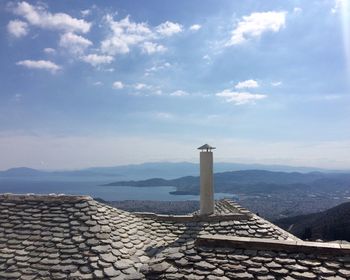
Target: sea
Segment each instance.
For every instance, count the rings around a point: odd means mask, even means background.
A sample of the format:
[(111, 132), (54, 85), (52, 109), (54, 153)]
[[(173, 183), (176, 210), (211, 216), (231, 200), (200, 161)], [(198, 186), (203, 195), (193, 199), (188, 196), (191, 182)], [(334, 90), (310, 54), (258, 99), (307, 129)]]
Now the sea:
[[(199, 200), (199, 195), (173, 195), (169, 192), (176, 191), (175, 187), (164, 186), (150, 187), (111, 186), (104, 186), (102, 185), (111, 182), (103, 181), (69, 181), (37, 180), (15, 179), (8, 179), (0, 178), (0, 193), (29, 194), (58, 194), (81, 195), (88, 195), (94, 198), (100, 198), (107, 201), (136, 200), (170, 201)], [(215, 199), (230, 198), (234, 197), (234, 194), (222, 193), (215, 193)]]

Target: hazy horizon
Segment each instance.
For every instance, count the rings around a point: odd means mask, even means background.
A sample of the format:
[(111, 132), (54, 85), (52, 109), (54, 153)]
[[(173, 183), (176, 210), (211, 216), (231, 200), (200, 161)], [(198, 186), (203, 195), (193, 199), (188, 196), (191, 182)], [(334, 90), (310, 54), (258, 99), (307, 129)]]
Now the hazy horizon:
[[(38, 168), (30, 166), (15, 166), (8, 168), (0, 170), (1, 171), (5, 171), (13, 169), (27, 168), (41, 171), (50, 172), (66, 172), (84, 170), (98, 168), (109, 168), (120, 167), (149, 165), (168, 164), (195, 164), (199, 165), (199, 161), (156, 161), (133, 163), (121, 164), (105, 166), (87, 166), (79, 168), (66, 168), (52, 169)], [(245, 166), (250, 169), (240, 169), (243, 170), (250, 170), (258, 168), (258, 170), (269, 170), (273, 167), (278, 170), (278, 167), (281, 167), (282, 169), (289, 168), (292, 170), (297, 169), (307, 169), (307, 172), (322, 170), (327, 171), (340, 171), (349, 172), (350, 169), (338, 169), (326, 168), (314, 166), (308, 166), (277, 164), (271, 164), (252, 162), (239, 162), (219, 161), (215, 161), (214, 164), (222, 165), (223, 164), (228, 165), (232, 164), (233, 165), (240, 165)], [(295, 172), (293, 171), (285, 171), (288, 172)], [(222, 170), (217, 172), (223, 172)]]
[(350, 169), (350, 5), (346, 0), (304, 1), (228, 1), (106, 1), (45, 1), (1, 1), (0, 6), (0, 59), (0, 85), (0, 170), (21, 166), (47, 170), (78, 169), (96, 166), (113, 166), (154, 161), (198, 161), (197, 147), (205, 143), (216, 146), (215, 161), (300, 166), (330, 169)]

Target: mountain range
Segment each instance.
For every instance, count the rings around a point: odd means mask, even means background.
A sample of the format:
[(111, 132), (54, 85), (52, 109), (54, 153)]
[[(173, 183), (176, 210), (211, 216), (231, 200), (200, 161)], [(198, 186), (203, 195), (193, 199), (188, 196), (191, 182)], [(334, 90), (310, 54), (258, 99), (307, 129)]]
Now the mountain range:
[[(77, 170), (69, 170), (51, 171), (39, 170), (26, 167), (12, 168), (4, 171), (0, 171), (0, 178), (19, 178), (32, 179), (30, 178), (71, 180), (94, 179), (128, 180), (140, 180), (155, 177), (160, 177), (166, 179), (172, 179), (184, 176), (195, 176), (199, 175), (199, 166), (197, 163), (183, 162), (155, 162), (153, 163), (148, 163), (125, 165), (110, 167), (94, 167)], [(219, 172), (245, 170), (255, 169), (272, 171), (295, 172), (312, 172), (316, 171), (321, 172), (341, 172), (339, 171), (308, 167), (296, 167), (280, 165), (247, 164), (218, 162), (214, 164), (214, 172)]]

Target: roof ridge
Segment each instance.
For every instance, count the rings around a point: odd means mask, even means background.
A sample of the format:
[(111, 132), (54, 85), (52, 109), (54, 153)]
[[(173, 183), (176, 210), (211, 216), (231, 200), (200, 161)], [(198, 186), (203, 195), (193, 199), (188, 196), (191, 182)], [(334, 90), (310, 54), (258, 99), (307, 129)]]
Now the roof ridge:
[(90, 196), (84, 195), (74, 195), (58, 194), (54, 193), (50, 194), (35, 194), (31, 193), (23, 194), (4, 193), (0, 194), (0, 200), (15, 201), (41, 201), (45, 202), (50, 201), (73, 202), (82, 201), (90, 201), (94, 199)]

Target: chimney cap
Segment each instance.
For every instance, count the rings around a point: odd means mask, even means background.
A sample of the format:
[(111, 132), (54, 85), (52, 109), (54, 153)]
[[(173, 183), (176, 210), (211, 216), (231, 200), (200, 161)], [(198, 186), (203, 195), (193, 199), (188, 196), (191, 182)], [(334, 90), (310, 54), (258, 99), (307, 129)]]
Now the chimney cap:
[(212, 150), (217, 148), (211, 146), (207, 144), (205, 144), (196, 149), (201, 150), (203, 151), (204, 150), (208, 151), (207, 152)]

